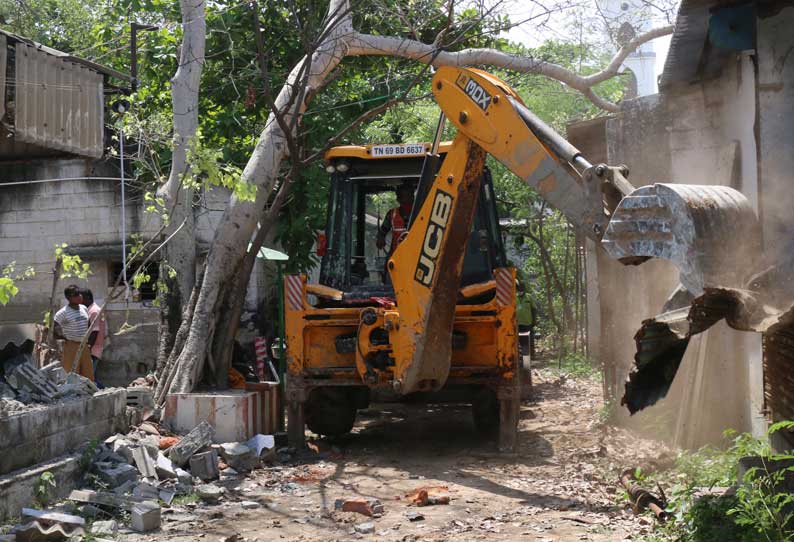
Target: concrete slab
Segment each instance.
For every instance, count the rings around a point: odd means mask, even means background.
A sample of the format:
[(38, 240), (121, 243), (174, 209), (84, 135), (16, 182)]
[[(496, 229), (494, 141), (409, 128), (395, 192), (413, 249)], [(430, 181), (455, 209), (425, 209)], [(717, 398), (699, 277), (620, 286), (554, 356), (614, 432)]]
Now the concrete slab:
[(245, 441), (257, 434), (257, 427), (260, 393), (231, 390), (222, 392), (212, 392), (173, 394), (167, 396), (165, 406), (164, 423), (177, 433), (186, 434), (203, 421), (207, 421), (215, 430), (214, 443)]
[(126, 390), (122, 388), (113, 388), (100, 391), (91, 397), (72, 400), (39, 409), (14, 413), (0, 420), (0, 474), (6, 473), (50, 460), (76, 448), (83, 443), (96, 439), (100, 441), (115, 433), (127, 431), (126, 402)]

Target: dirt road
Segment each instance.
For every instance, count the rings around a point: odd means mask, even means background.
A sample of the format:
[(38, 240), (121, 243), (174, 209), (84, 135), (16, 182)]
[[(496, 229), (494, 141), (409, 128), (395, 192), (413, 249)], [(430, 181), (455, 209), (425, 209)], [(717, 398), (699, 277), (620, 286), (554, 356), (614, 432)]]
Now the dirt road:
[[(475, 432), (468, 407), (457, 406), (381, 405), (365, 412), (351, 436), (333, 445), (319, 443), (319, 455), (307, 464), (261, 470), (248, 475), (223, 476), (218, 484), (228, 489), (223, 502), (213, 506), (200, 503), (176, 506), (163, 512), (163, 531), (148, 536), (126, 535), (125, 540), (333, 541), (337, 540), (418, 541), (522, 540), (533, 541), (605, 541), (638, 540), (654, 526), (650, 517), (634, 518), (616, 490), (614, 474), (625, 467), (666, 461), (666, 452), (651, 441), (638, 441), (622, 430), (606, 427), (599, 422), (600, 384), (593, 381), (565, 379), (543, 370), (535, 373), (535, 399), (522, 407), (519, 452), (511, 458), (497, 454), (493, 443), (483, 443)], [(385, 513), (379, 519), (334, 510), (335, 499), (376, 498), (384, 505)], [(405, 495), (422, 486), (447, 486), (451, 504), (420, 507), (410, 505)], [(407, 516), (412, 511), (424, 517), (412, 522)]]

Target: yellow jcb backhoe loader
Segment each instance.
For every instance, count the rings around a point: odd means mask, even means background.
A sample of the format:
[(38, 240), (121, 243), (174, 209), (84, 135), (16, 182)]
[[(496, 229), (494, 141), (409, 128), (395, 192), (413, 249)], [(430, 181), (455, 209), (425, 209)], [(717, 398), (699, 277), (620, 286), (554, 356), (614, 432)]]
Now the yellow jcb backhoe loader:
[[(624, 166), (591, 165), (580, 152), (531, 113), (508, 85), (490, 74), (476, 69), (442, 67), (434, 75), (431, 89), (443, 113), (433, 144), (348, 146), (334, 148), (325, 155), (332, 182), (328, 202), (327, 243), (320, 270), (319, 284), (309, 283), (305, 275), (292, 275), (285, 278), (285, 299), (288, 429), (291, 443), (302, 445), (306, 423), (313, 432), (331, 436), (351, 430), (358, 409), (367, 407), (372, 390), (388, 390), (399, 395), (420, 395), (431, 401), (442, 393), (472, 404), (475, 423), (480, 430), (497, 434), (500, 450), (514, 450), (520, 400), (514, 269), (506, 264), (486, 155), (491, 154), (565, 215), (573, 225), (600, 243), (617, 205), (633, 191)], [(412, 211), (404, 234), (384, 262), (378, 261), (374, 239), (380, 222), (375, 210), (383, 193), (413, 182), (417, 183)], [(612, 245), (625, 248), (619, 255), (632, 264), (648, 258), (665, 240), (665, 231), (653, 231), (653, 221), (631, 221), (631, 205), (625, 205), (626, 215), (609, 226), (614, 230)], [(459, 132), (452, 143), (439, 143), (445, 117), (455, 124)], [(633, 251), (620, 244), (628, 233), (636, 234), (645, 251)]]

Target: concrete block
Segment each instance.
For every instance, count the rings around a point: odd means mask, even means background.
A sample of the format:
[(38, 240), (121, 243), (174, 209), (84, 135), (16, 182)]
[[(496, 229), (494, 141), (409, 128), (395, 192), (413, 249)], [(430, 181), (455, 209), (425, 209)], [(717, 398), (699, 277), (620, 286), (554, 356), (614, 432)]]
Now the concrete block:
[(137, 504), (131, 508), (131, 527), (134, 531), (141, 532), (148, 532), (159, 528), (161, 521), (161, 511), (159, 506), (155, 503), (146, 502)]
[(258, 402), (259, 393), (231, 390), (233, 391), (199, 393), (171, 394), (167, 396), (163, 421), (176, 432), (183, 433), (188, 432), (202, 421), (207, 421), (215, 430), (214, 442), (237, 442), (247, 440), (257, 433), (255, 420)]
[(177, 479), (180, 485), (185, 486), (192, 486), (193, 480), (192, 474), (180, 468), (174, 468), (177, 475)]
[(173, 462), (167, 457), (160, 452), (159, 451), (155, 466), (158, 478), (162, 480), (167, 479), (173, 479), (178, 477)]
[(132, 493), (133, 496), (141, 498), (146, 500), (155, 501), (159, 498), (159, 491), (157, 487), (147, 482), (140, 482), (135, 488)]
[(127, 405), (129, 406), (145, 408), (154, 408), (153, 391), (151, 388), (145, 387), (127, 387)]
[(218, 459), (218, 452), (213, 449), (203, 453), (194, 454), (190, 459), (190, 470), (193, 475), (205, 482), (219, 478)]

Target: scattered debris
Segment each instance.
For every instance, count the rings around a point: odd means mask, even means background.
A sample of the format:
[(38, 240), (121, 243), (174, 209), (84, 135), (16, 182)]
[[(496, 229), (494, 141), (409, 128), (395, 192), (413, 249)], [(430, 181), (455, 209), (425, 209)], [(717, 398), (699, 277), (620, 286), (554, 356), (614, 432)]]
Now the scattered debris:
[(192, 430), (175, 445), (170, 448), (169, 453), (169, 457), (175, 466), (182, 467), (187, 463), (192, 455), (211, 445), (214, 435), (214, 430), (210, 424), (204, 421)]
[(225, 489), (212, 484), (203, 484), (195, 487), (196, 492), (201, 499), (209, 503), (217, 503), (225, 493)]
[(371, 517), (378, 517), (384, 514), (384, 506), (378, 499), (337, 499), (335, 502), (335, 509), (345, 512), (354, 512)]
[(237, 443), (222, 443), (219, 448), (220, 453), (227, 465), (239, 472), (248, 472), (254, 469), (259, 462), (259, 458), (255, 451), (244, 444), (235, 442)]
[(165, 451), (177, 444), (181, 440), (177, 437), (167, 436), (165, 437), (161, 437), (159, 441), (158, 446), (160, 450)]
[(409, 499), (410, 503), (419, 506), (435, 505), (450, 504), (450, 498), (449, 491), (447, 486), (423, 486), (406, 495), (406, 498)]
[(407, 511), (405, 514), (406, 518), (411, 522), (415, 522), (422, 521), (425, 519), (423, 514), (419, 512), (415, 511)]
[(96, 521), (92, 523), (91, 528), (91, 534), (96, 535), (105, 536), (103, 535), (115, 536), (118, 531), (118, 523), (114, 520), (106, 520), (104, 521)]
[(354, 528), (357, 533), (364, 534), (370, 534), (375, 532), (375, 527), (374, 523), (370, 522), (365, 522), (367, 523), (363, 523), (355, 525)]
[(51, 524), (58, 523), (63, 525), (76, 526), (85, 526), (85, 521), (82, 517), (53, 511), (46, 511), (28, 508), (23, 508), (21, 512), (22, 517), (26, 519), (38, 520), (42, 524), (48, 523)]
[(660, 486), (657, 486), (661, 494), (661, 498), (656, 497), (648, 491), (642, 488), (638, 485), (631, 482), (636, 479), (634, 475), (636, 469), (627, 468), (620, 474), (620, 482), (626, 490), (630, 498), (634, 513), (638, 514), (648, 508), (651, 509), (659, 521), (664, 522), (669, 518), (669, 514), (664, 510), (667, 505), (666, 497)]

